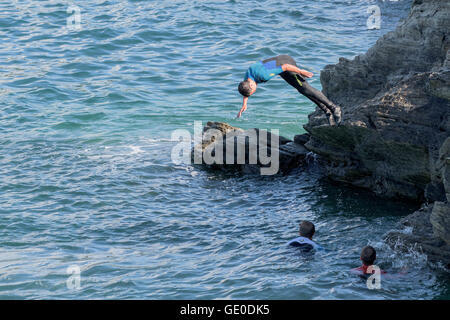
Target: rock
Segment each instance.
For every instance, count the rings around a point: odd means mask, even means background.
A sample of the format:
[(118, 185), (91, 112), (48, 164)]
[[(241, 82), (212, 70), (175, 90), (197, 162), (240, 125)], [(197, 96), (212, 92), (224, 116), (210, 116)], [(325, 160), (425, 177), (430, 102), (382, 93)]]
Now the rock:
[(450, 246), (450, 204), (436, 201), (434, 204), (432, 212), (430, 217), (430, 221), (433, 228), (433, 232), (435, 236), (445, 241)]
[(441, 178), (443, 182), (444, 189), (446, 196), (446, 201), (450, 203), (450, 137), (445, 140), (439, 151), (439, 160), (437, 161), (436, 168), (440, 173)]
[(446, 163), (446, 167), (441, 171), (443, 171), (443, 175), (444, 189), (445, 189), (447, 202), (450, 202), (450, 159), (447, 158)]
[(428, 0), (414, 3), (408, 18), (399, 25), (396, 30), (385, 35), (365, 54), (358, 56), (352, 60), (341, 58), (339, 64), (326, 66), (321, 74), (323, 92), (333, 101), (341, 106), (344, 120), (340, 126), (329, 126), (322, 111), (317, 108), (315, 112), (309, 116), (309, 121), (304, 127), (312, 138), (304, 145), (307, 149), (321, 155), (328, 175), (331, 179), (370, 189), (382, 196), (405, 198), (415, 201), (425, 201), (425, 190), (428, 186), (429, 201), (442, 200), (443, 181), (440, 172), (436, 166), (439, 155), (439, 148), (450, 134), (450, 102), (448, 94), (449, 86), (450, 8), (450, 1)]
[(310, 137), (310, 135), (306, 133), (305, 134), (301, 134), (294, 136), (294, 142), (298, 144), (303, 145), (309, 141)]
[(442, 66), (438, 72), (432, 72), (430, 75), (429, 81), (427, 85), (427, 89), (429, 93), (437, 97), (445, 99), (450, 100), (450, 51), (447, 51), (446, 58)]
[(431, 203), (431, 202), (440, 201), (445, 201), (446, 197), (445, 191), (443, 183), (437, 183), (431, 182), (426, 186), (425, 190), (425, 194), (424, 195), (426, 200)]
[(394, 248), (406, 251), (412, 248), (426, 254), (429, 260), (436, 263), (442, 262), (444, 266), (450, 269), (450, 185), (450, 136), (444, 142), (439, 150), (438, 160), (434, 164), (436, 174), (434, 179), (440, 183), (432, 182), (426, 186), (425, 195), (428, 201), (435, 201), (430, 205), (426, 205), (421, 209), (402, 219), (402, 225), (412, 227), (411, 234), (393, 231), (389, 232), (385, 240)]
[(211, 168), (236, 170), (248, 173), (259, 173), (263, 175), (270, 175), (280, 173), (284, 173), (303, 164), (308, 151), (303, 146), (288, 139), (265, 130), (255, 129), (244, 130), (240, 128), (233, 127), (226, 123), (218, 122), (208, 122), (203, 130), (203, 141), (194, 146), (193, 153), (194, 163), (201, 163)]
[(435, 209), (433, 205), (427, 206), (426, 205), (417, 211), (401, 220), (401, 224), (405, 229), (410, 227), (410, 231), (390, 231), (385, 237), (385, 241), (392, 247), (397, 250), (405, 252), (414, 251), (425, 254), (430, 262), (435, 263), (440, 263), (447, 268), (450, 268), (450, 245), (437, 236), (433, 232), (433, 227), (430, 221), (430, 216), (432, 216)]
[(440, 172), (440, 176), (443, 182), (443, 194), (444, 192), (443, 200), (434, 202), (434, 206), (430, 217), (430, 221), (433, 228), (433, 232), (435, 236), (440, 238), (450, 245), (450, 136), (443, 144), (439, 151), (439, 158), (436, 167)]

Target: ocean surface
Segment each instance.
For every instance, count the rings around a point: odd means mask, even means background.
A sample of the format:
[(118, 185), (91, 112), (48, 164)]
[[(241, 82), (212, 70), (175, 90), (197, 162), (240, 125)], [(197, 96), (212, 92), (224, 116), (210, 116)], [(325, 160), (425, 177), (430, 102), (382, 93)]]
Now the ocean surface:
[[(290, 54), (304, 68), (316, 74), (309, 82), (320, 90), (319, 72), (325, 65), (337, 63), (339, 57), (351, 58), (366, 51), (383, 34), (393, 29), (399, 20), (407, 15), (410, 1), (345, 1), (323, 0), (281, 1), (54, 1), (0, 1), (0, 299), (396, 299), (448, 299), (450, 294), (448, 273), (427, 264), (424, 256), (417, 252), (395, 253), (383, 243), (383, 234), (398, 226), (399, 219), (417, 209), (416, 205), (376, 198), (371, 193), (334, 184), (322, 178), (311, 157), (311, 167), (283, 176), (260, 176), (214, 172), (192, 165), (172, 163), (171, 152), (176, 142), (170, 139), (175, 129), (193, 130), (194, 121), (224, 121), (243, 128), (279, 129), (281, 134), (290, 138), (304, 131), (302, 127), (315, 106), (278, 77), (259, 87), (242, 118), (234, 119), (242, 104), (237, 87), (250, 63), (279, 54)], [(406, 275), (382, 280), (380, 289), (369, 291), (364, 280), (350, 273), (350, 269), (360, 265), (359, 252), (368, 243), (378, 250), (378, 265), (393, 274), (406, 269)], [(299, 222), (304, 219), (314, 222), (317, 230), (315, 238), (326, 250), (305, 258), (285, 243), (297, 235)], [(381, 29), (367, 30), (370, 5), (378, 5), (381, 11)]]

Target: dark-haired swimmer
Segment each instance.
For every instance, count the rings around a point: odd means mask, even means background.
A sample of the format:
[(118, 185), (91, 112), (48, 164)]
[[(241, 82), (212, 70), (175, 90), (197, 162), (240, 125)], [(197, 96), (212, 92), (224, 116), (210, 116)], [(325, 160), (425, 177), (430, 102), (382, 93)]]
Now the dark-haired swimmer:
[(288, 245), (293, 246), (299, 248), (302, 252), (306, 253), (315, 250), (324, 249), (312, 240), (315, 233), (315, 227), (313, 223), (309, 221), (302, 221), (299, 226), (299, 234), (300, 236), (288, 242)]
[[(362, 266), (352, 269), (352, 272), (363, 275), (376, 273), (375, 272), (375, 268), (374, 270), (373, 266), (376, 259), (376, 250), (371, 246), (367, 246), (363, 248), (361, 252), (360, 259), (362, 262)], [(380, 270), (381, 275), (382, 274), (386, 274), (386, 272), (382, 270)]]

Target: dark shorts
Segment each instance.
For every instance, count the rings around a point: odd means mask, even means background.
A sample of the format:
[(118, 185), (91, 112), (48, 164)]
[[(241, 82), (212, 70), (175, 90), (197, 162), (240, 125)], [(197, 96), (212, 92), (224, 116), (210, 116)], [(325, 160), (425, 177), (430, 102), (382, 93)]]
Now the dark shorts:
[(275, 60), (276, 62), (276, 66), (280, 66), (284, 64), (290, 64), (296, 66), (296, 63), (292, 57), (288, 55), (281, 55), (274, 57), (261, 61), (264, 63)]
[[(281, 77), (292, 86), (298, 90), (302, 87), (302, 84), (305, 80), (301, 75), (286, 71), (280, 74)], [(262, 61), (263, 64), (268, 63), (266, 62), (274, 61), (276, 62), (276, 66), (280, 66), (284, 64), (288, 64), (292, 65), (297, 66), (295, 61), (291, 56), (287, 55), (279, 55)]]

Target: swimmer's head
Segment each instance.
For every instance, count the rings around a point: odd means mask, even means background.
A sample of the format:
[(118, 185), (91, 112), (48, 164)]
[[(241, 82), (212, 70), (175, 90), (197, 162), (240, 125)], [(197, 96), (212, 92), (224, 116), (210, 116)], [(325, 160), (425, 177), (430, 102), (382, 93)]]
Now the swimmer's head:
[(313, 236), (315, 232), (315, 227), (313, 223), (309, 221), (302, 221), (299, 226), (299, 232), (300, 236), (312, 239)]
[(363, 248), (361, 252), (361, 257), (360, 257), (364, 265), (368, 266), (373, 265), (376, 259), (376, 252), (374, 248), (370, 246), (367, 246)]
[(244, 97), (248, 97), (253, 94), (256, 90), (256, 82), (253, 81), (249, 79), (246, 80), (239, 83), (238, 90), (242, 96), (243, 95)]

